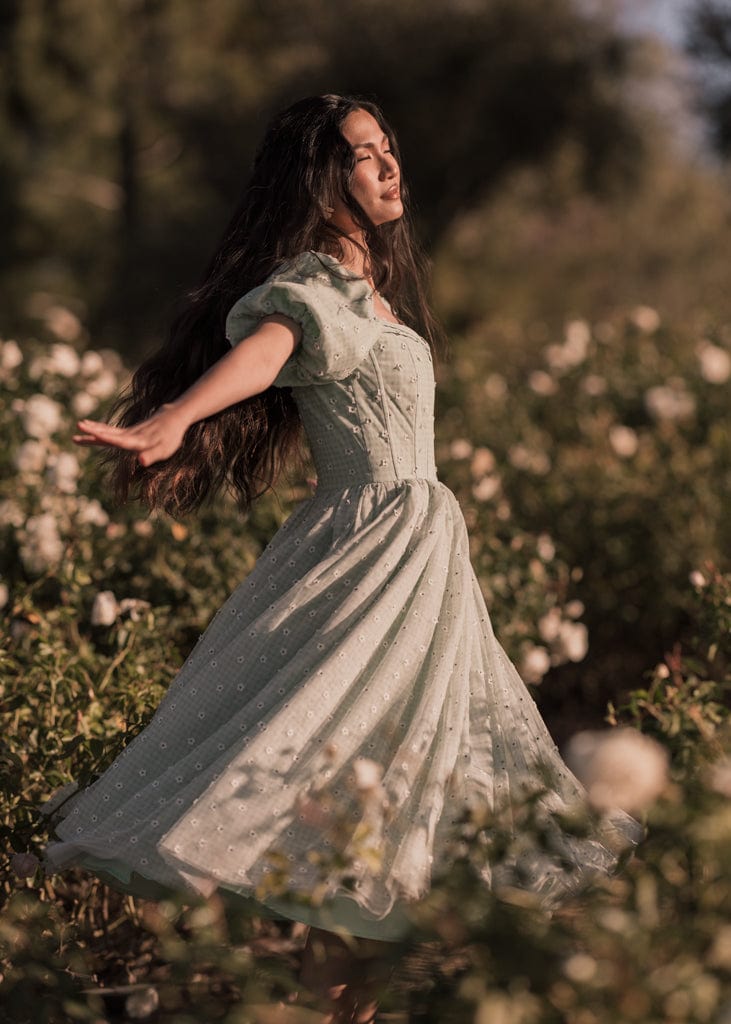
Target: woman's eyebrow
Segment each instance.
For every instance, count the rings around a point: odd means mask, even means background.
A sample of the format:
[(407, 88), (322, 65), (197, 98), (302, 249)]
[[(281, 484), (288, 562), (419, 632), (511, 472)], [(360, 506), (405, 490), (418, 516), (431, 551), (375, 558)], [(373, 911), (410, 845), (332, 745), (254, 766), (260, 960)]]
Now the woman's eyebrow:
[[(371, 141), (367, 142), (356, 143), (352, 145), (352, 149), (361, 148), (375, 148), (375, 143)], [(388, 143), (388, 136), (384, 134), (381, 140), (381, 146), (384, 141)]]

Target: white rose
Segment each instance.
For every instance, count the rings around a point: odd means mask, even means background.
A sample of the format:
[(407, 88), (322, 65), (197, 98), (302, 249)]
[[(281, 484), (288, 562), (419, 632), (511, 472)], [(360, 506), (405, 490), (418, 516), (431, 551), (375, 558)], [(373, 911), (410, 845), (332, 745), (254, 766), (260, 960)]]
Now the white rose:
[(623, 425), (615, 425), (610, 426), (609, 435), (609, 442), (616, 455), (622, 458), (630, 458), (636, 454), (639, 444), (638, 434), (631, 428)]
[(78, 508), (76, 517), (79, 522), (103, 527), (108, 525), (109, 521), (109, 516), (97, 499), (87, 499), (83, 496), (79, 498)]
[(507, 393), (507, 383), (504, 377), (500, 373), (493, 372), (488, 375), (483, 384), (483, 390), (487, 397), (495, 401), (499, 401), (504, 398)]
[(20, 505), (12, 499), (0, 500), (0, 526), (8, 526), (19, 527), (23, 525), (25, 521), (25, 515)]
[(56, 343), (51, 346), (50, 354), (46, 362), (46, 369), (61, 376), (70, 378), (75, 376), (79, 373), (80, 367), (80, 358), (76, 351), (68, 344)]
[(707, 585), (707, 581), (704, 575), (699, 570), (693, 570), (689, 575), (689, 582), (695, 587), (701, 589)]
[(631, 315), (631, 322), (642, 331), (646, 333), (652, 333), (656, 331), (660, 325), (661, 321), (659, 313), (651, 307), (644, 305), (640, 305), (635, 308)]
[(669, 761), (667, 752), (658, 742), (631, 728), (617, 728), (603, 731), (586, 731), (575, 734), (568, 743), (566, 750), (566, 762), (586, 788), (588, 801), (598, 810), (622, 809), (629, 813), (638, 813), (650, 807), (666, 788), (669, 777)]
[(85, 376), (91, 376), (99, 374), (104, 368), (104, 361), (101, 355), (97, 351), (89, 350), (82, 354), (81, 359), (81, 373)]
[(702, 342), (696, 347), (696, 352), (700, 365), (701, 376), (709, 383), (720, 384), (725, 383), (731, 375), (731, 356), (726, 350), (707, 342)]
[(660, 385), (649, 388), (644, 396), (645, 405), (648, 411), (655, 419), (670, 421), (686, 419), (692, 416), (696, 407), (695, 400), (692, 395), (688, 393), (682, 385), (677, 384), (672, 386)]
[(581, 382), (581, 387), (584, 392), (591, 397), (597, 397), (607, 392), (608, 386), (606, 379), (597, 374), (592, 373), (585, 376)]
[(529, 387), (537, 394), (544, 396), (549, 396), (555, 394), (558, 390), (559, 386), (555, 378), (545, 371), (541, 370), (537, 370), (530, 373), (528, 380)]
[(72, 407), (75, 414), (80, 418), (85, 418), (97, 408), (98, 404), (98, 399), (87, 392), (78, 392), (72, 398)]
[(471, 462), (471, 472), (474, 479), (479, 479), (484, 475), (493, 471), (496, 465), (496, 460), (492, 451), (485, 447), (476, 447), (474, 451)]
[(73, 341), (78, 337), (81, 331), (81, 323), (78, 317), (68, 309), (62, 306), (52, 306), (47, 309), (44, 318), (47, 326), (51, 332), (65, 341)]
[(102, 400), (110, 396), (116, 392), (117, 388), (117, 379), (114, 373), (108, 369), (104, 369), (99, 375), (91, 379), (87, 382), (86, 389), (89, 394), (98, 399)]
[(552, 608), (538, 620), (538, 632), (544, 642), (549, 643), (553, 642), (559, 635), (561, 627), (562, 619), (560, 610), (556, 608)]
[(42, 394), (38, 393), (28, 398), (21, 414), (21, 418), (25, 431), (29, 436), (41, 439), (49, 437), (60, 429), (62, 422), (62, 408), (59, 403)]
[(714, 791), (730, 799), (731, 799), (731, 756), (724, 756), (708, 767), (705, 777), (707, 785)]
[(91, 612), (90, 620), (92, 625), (101, 626), (111, 626), (116, 620), (119, 610), (119, 606), (114, 594), (111, 590), (98, 592), (95, 596)]
[(549, 653), (544, 647), (536, 646), (531, 646), (524, 652), (521, 664), (521, 675), (526, 683), (539, 684), (551, 666), (551, 661)]
[(564, 620), (560, 624), (557, 638), (561, 652), (569, 660), (575, 662), (583, 660), (588, 650), (588, 631), (585, 624)]
[(11, 370), (17, 368), (23, 361), (23, 356), (19, 346), (15, 340), (9, 340), (1, 343), (0, 354), (0, 366), (4, 369)]
[(353, 764), (353, 768), (356, 789), (361, 792), (368, 792), (376, 789), (380, 787), (382, 776), (382, 767), (376, 762), (367, 758), (357, 758)]
[(40, 441), (32, 439), (23, 442), (16, 451), (13, 459), (16, 469), (22, 474), (38, 474), (42, 472), (45, 466), (47, 451), (46, 446)]
[(466, 439), (460, 438), (452, 441), (449, 450), (451, 458), (458, 460), (469, 458), (473, 452), (473, 445)]
[(76, 492), (76, 484), (80, 471), (79, 463), (75, 455), (70, 452), (60, 452), (49, 461), (48, 476), (50, 483), (64, 493), (70, 494)]
[(39, 515), (31, 517), (25, 523), (25, 537), (20, 546), (20, 553), (21, 559), (28, 570), (34, 572), (42, 572), (54, 566), (61, 558), (63, 554), (63, 543), (61, 539), (55, 517), (51, 512), (45, 512)]
[(153, 986), (149, 986), (129, 994), (125, 1001), (125, 1012), (128, 1017), (132, 1019), (145, 1019), (155, 1014), (159, 1006), (159, 996), (157, 991)]
[(487, 475), (472, 486), (472, 493), (476, 500), (483, 502), (491, 500), (500, 490), (500, 477), (493, 475)]
[(545, 533), (541, 533), (537, 538), (536, 545), (536, 549), (539, 556), (544, 562), (550, 562), (555, 556), (555, 546), (549, 535)]

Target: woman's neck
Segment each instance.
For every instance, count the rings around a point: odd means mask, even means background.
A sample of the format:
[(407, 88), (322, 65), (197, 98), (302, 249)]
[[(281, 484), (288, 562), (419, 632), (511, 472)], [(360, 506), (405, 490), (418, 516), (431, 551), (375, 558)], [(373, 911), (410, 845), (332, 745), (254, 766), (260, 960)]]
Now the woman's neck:
[(366, 248), (362, 231), (357, 234), (340, 236), (340, 240), (342, 247), (342, 257), (340, 257), (340, 261), (345, 268), (362, 277), (365, 276), (365, 262), (366, 252), (362, 251)]

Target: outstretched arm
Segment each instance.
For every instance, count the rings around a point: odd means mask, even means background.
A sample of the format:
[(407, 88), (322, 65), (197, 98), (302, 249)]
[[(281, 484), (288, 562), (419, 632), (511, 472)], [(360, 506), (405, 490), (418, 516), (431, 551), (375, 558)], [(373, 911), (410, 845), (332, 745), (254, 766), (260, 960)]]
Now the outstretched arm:
[(105, 445), (137, 451), (139, 463), (144, 466), (166, 459), (178, 450), (190, 425), (244, 399), (266, 390), (273, 382), (282, 366), (301, 339), (301, 328), (296, 322), (286, 317), (276, 315), (264, 319), (256, 331), (237, 345), (204, 373), (192, 386), (172, 402), (163, 404), (151, 417), (130, 427), (120, 427), (88, 419), (79, 420), (77, 425), (83, 433), (74, 435), (72, 440), (79, 445)]

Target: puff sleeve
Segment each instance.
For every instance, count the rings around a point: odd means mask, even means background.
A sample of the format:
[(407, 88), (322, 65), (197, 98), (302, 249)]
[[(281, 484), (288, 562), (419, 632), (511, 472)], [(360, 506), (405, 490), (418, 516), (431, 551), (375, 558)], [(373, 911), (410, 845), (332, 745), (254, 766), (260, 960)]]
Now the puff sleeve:
[(379, 336), (381, 324), (374, 312), (371, 289), (365, 280), (348, 274), (334, 258), (321, 253), (307, 252), (288, 262), (263, 283), (242, 296), (229, 311), (226, 321), (226, 336), (232, 347), (254, 332), (263, 317), (278, 314), (294, 319), (302, 329), (301, 341), (284, 364), (273, 382), (274, 386), (307, 386), (347, 378), (363, 361)]

